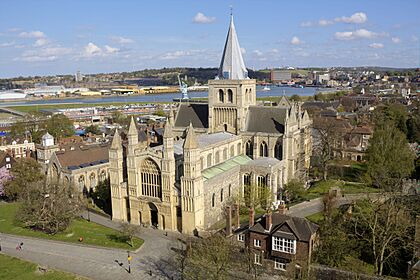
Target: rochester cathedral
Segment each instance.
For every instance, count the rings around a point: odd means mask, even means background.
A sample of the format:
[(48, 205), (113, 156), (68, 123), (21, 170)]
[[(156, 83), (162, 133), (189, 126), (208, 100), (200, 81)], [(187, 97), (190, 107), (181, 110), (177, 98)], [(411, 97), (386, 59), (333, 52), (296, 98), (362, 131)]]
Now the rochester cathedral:
[(302, 110), (299, 103), (292, 103), (282, 96), (276, 106), (256, 105), (256, 81), (248, 78), (248, 73), (243, 60), (232, 17), (217, 78), (209, 81), (208, 103), (181, 102), (175, 114), (171, 111), (164, 132), (162, 145), (150, 147), (145, 143), (139, 141), (136, 125), (132, 118), (127, 137), (127, 143), (123, 143), (117, 130), (109, 152), (109, 172), (111, 187), (113, 219), (138, 224), (154, 225), (161, 229), (191, 234), (209, 229), (224, 217), (224, 208), (232, 196), (244, 195), (244, 186), (253, 184), (270, 189), (274, 201), (281, 199), (281, 191), (285, 183), (294, 178), (305, 178), (312, 150), (311, 135), (312, 122), (307, 112)]

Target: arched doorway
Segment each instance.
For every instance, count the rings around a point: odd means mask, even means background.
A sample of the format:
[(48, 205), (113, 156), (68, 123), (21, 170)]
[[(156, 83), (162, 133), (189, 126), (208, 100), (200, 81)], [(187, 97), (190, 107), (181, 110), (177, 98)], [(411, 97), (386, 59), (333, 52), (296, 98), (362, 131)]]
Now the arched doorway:
[(149, 203), (150, 213), (150, 221), (152, 226), (158, 227), (158, 210), (155, 204), (151, 202)]

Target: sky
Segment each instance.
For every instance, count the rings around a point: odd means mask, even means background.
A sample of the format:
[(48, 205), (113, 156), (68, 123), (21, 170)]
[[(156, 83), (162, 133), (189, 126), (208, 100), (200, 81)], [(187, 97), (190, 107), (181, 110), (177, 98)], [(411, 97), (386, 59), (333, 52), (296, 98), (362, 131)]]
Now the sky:
[(246, 66), (255, 69), (290, 66), (297, 67), (370, 66), (405, 67), (420, 67), (420, 0), (346, 0), (286, 0), (234, 0), (230, 1), (214, 0), (155, 0), (151, 1), (101, 0), (0, 0), (0, 77), (9, 77), (35, 75), (75, 74), (77, 70), (83, 73), (104, 73), (168, 67), (218, 67), (229, 25), (230, 9), (232, 5), (235, 24)]

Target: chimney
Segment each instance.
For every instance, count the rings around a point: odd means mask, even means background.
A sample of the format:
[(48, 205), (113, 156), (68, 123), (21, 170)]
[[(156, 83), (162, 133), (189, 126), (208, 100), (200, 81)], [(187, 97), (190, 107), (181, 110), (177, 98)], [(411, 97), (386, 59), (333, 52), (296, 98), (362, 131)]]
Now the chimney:
[(239, 204), (236, 203), (234, 206), (235, 208), (235, 220), (236, 228), (240, 228), (240, 208)]
[(283, 214), (281, 215), (286, 215), (287, 211), (285, 203), (283, 200), (281, 200), (278, 207), (278, 213)]
[(254, 209), (252, 206), (249, 210), (249, 227), (252, 227), (254, 224)]
[(271, 228), (272, 224), (272, 214), (270, 210), (266, 215), (265, 220), (265, 228), (268, 232)]
[(226, 215), (227, 213), (226, 222), (226, 235), (229, 236), (232, 234), (232, 215), (231, 206), (226, 206)]

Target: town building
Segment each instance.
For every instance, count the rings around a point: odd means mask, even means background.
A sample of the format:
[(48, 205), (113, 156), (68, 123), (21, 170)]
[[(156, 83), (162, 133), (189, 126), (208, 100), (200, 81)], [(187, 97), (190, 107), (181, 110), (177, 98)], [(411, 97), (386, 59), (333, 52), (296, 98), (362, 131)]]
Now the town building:
[(91, 144), (83, 142), (76, 142), (59, 145), (54, 141), (54, 137), (47, 132), (42, 138), (42, 143), (37, 146), (37, 160), (43, 168), (48, 180), (52, 181), (56, 181), (66, 186), (75, 186), (77, 190), (86, 194), (95, 189), (99, 182), (104, 181), (108, 178), (109, 160), (109, 143)]
[(311, 132), (312, 121), (299, 103), (291, 103), (283, 96), (275, 107), (267, 107), (256, 105), (256, 81), (248, 78), (248, 73), (243, 60), (232, 17), (217, 78), (209, 81), (208, 103), (181, 103), (175, 115), (171, 112), (163, 134), (163, 144), (151, 147), (140, 141), (135, 121), (132, 119), (127, 135), (128, 143), (124, 144), (118, 132), (116, 132), (109, 152), (112, 207), (113, 219), (137, 224), (154, 225), (161, 229), (193, 234), (205, 231), (224, 218), (224, 208), (233, 196), (243, 195), (245, 185), (253, 184), (270, 189), (274, 202), (279, 199), (284, 184), (296, 177), (304, 179), (307, 173), (312, 149)]
[(30, 157), (31, 153), (35, 151), (35, 144), (26, 139), (4, 139), (4, 137), (2, 137), (2, 145), (0, 145), (0, 151), (4, 151), (9, 153), (12, 157), (17, 158), (26, 157)]
[(16, 161), (15, 160), (10, 154), (9, 152), (5, 151), (0, 151), (0, 168), (5, 168), (9, 170), (11, 169)]
[[(286, 212), (285, 204), (281, 202), (276, 213), (269, 212), (255, 221), (253, 208), (249, 211), (249, 223), (236, 228), (233, 233), (232, 237), (236, 239), (239, 245), (249, 250), (251, 256), (251, 260), (255, 265), (264, 267), (265, 271), (271, 274), (298, 275), (305, 272), (308, 268), (311, 261), (313, 250), (316, 245), (318, 237), (317, 233), (319, 226), (303, 218), (289, 216)], [(240, 220), (237, 211), (235, 220)], [(231, 227), (231, 225), (226, 226)]]
[(273, 69), (270, 74), (271, 80), (274, 83), (279, 83), (291, 81), (292, 77), (291, 75), (291, 71), (286, 69)]

